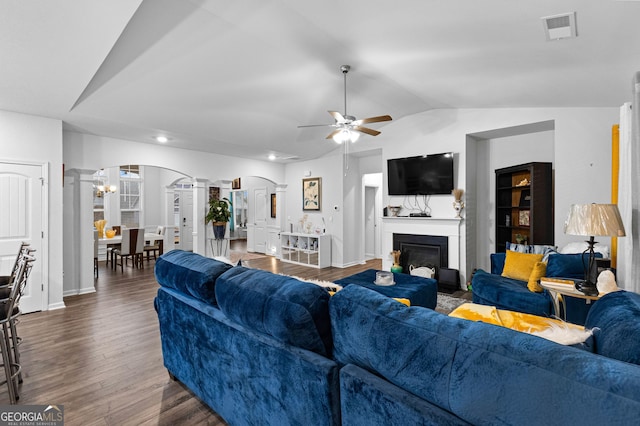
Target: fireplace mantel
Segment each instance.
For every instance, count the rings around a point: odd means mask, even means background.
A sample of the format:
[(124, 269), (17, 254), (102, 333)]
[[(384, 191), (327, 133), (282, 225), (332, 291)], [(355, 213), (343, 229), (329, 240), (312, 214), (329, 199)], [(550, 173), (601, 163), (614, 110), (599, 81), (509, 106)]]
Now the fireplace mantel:
[(383, 253), (388, 254), (383, 257), (382, 268), (389, 271), (392, 264), (392, 259), (389, 254), (393, 249), (393, 233), (424, 235), (448, 236), (448, 258), (449, 268), (460, 269), (460, 227), (461, 219), (457, 218), (415, 217), (383, 217)]

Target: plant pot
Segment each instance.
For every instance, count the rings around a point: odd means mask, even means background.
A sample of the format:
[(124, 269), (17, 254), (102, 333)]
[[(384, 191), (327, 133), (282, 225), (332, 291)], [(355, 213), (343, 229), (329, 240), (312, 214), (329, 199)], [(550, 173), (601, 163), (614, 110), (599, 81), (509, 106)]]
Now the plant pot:
[(213, 225), (214, 238), (217, 239), (224, 239), (224, 238), (226, 231), (226, 223), (224, 222), (214, 222)]

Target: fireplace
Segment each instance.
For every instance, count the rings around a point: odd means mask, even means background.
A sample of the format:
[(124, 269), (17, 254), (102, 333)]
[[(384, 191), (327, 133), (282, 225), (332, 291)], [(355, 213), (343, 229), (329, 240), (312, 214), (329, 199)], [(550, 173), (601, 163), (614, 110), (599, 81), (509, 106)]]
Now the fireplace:
[(436, 273), (434, 278), (438, 279), (440, 268), (448, 268), (448, 237), (444, 236), (405, 234), (393, 233), (393, 250), (401, 250), (400, 265), (405, 273), (409, 273), (411, 266), (416, 267), (424, 266), (435, 269)]

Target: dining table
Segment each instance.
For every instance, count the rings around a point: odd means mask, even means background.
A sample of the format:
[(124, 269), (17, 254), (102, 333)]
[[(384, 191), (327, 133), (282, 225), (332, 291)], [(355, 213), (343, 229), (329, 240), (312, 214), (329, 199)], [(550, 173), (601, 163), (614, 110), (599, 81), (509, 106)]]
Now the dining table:
[[(158, 241), (159, 255), (163, 255), (163, 249), (164, 235), (155, 233), (149, 233), (145, 232), (144, 235), (145, 241), (153, 242)], [(101, 246), (106, 246), (110, 244), (121, 244), (122, 240), (122, 235), (116, 235), (111, 238), (103, 237), (98, 239), (98, 244)]]

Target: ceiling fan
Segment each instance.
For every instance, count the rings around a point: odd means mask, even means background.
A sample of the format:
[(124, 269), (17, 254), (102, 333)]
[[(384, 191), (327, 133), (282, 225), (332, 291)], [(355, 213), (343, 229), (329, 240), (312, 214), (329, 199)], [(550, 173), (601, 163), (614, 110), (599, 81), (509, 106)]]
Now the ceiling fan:
[(363, 126), (365, 124), (388, 121), (392, 120), (392, 116), (385, 115), (361, 119), (357, 119), (353, 116), (347, 114), (347, 97), (346, 82), (347, 74), (351, 68), (350, 65), (342, 65), (340, 68), (344, 77), (344, 114), (334, 111), (328, 111), (331, 116), (335, 119), (335, 123), (331, 124), (309, 125), (298, 126), (298, 128), (311, 127), (317, 127), (326, 126), (336, 128), (325, 139), (332, 139), (338, 143), (348, 142), (346, 141), (354, 142), (358, 139), (361, 133), (364, 133), (372, 136), (376, 136), (382, 132)]

